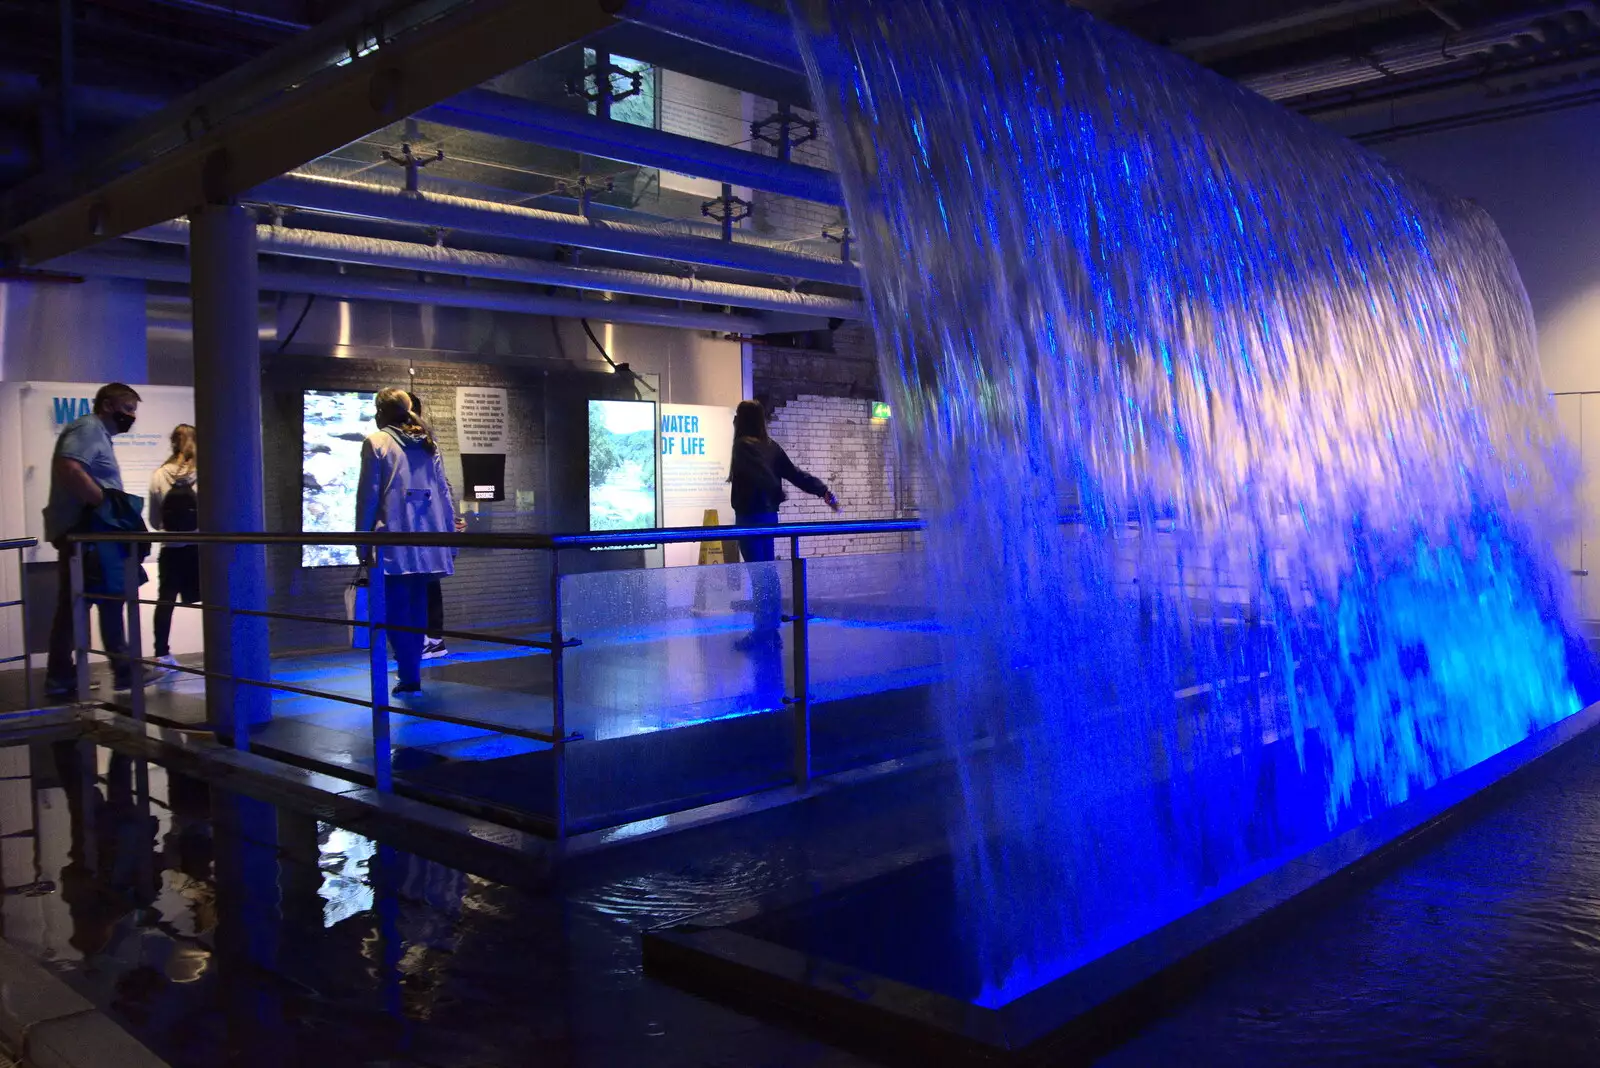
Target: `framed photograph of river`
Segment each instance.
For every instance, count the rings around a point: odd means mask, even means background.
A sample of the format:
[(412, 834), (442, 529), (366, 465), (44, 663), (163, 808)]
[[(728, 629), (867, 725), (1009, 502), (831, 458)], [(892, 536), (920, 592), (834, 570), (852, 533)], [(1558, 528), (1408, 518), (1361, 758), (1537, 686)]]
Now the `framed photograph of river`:
[[(350, 532), (354, 529), (356, 518), (356, 495), (363, 440), (375, 430), (375, 392), (306, 390), (303, 394), (302, 436), (302, 531)], [(302, 567), (354, 566), (359, 562), (354, 546), (306, 545), (302, 547)]]
[(589, 435), (589, 530), (594, 531), (649, 529), (658, 525), (657, 466), (658, 451), (656, 405), (650, 401), (589, 400), (588, 405)]

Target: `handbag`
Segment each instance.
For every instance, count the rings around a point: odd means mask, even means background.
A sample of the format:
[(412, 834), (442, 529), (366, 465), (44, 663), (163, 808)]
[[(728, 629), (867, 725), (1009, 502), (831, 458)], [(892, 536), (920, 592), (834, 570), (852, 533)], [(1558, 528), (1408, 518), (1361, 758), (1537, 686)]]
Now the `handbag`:
[(364, 567), (359, 569), (350, 583), (345, 588), (344, 593), (345, 615), (352, 623), (350, 630), (351, 649), (367, 649), (370, 643), (370, 629), (365, 625), (368, 621), (368, 606), (369, 578), (368, 569)]

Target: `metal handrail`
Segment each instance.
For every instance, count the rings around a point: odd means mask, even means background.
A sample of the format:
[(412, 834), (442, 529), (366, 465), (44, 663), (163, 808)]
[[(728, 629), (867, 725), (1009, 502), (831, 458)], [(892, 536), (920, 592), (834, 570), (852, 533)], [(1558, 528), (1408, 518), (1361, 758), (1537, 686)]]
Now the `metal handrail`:
[(32, 656), (28, 643), (30, 630), (26, 588), (26, 558), (24, 551), (38, 546), (38, 539), (30, 537), (0, 539), (0, 551), (18, 550), (18, 598), (13, 601), (0, 602), (0, 608), (18, 607), (21, 617), (21, 636), (22, 654), (0, 658), (0, 664), (22, 662), (24, 675), (24, 698), (26, 706), (31, 709), (34, 703), (32, 665)]
[[(545, 551), (551, 553), (549, 640), (490, 638), (503, 643), (547, 651), (551, 682), (550, 731), (477, 721), (429, 710), (394, 706), (388, 699), (388, 666), (384, 632), (417, 630), (386, 621), (384, 582), (369, 585), (367, 620), (316, 619), (332, 624), (366, 627), (369, 636), (370, 698), (364, 699), (244, 676), (233, 672), (180, 667), (182, 673), (235, 686), (275, 689), (369, 708), (372, 714), (373, 778), (380, 792), (393, 790), (393, 761), (389, 718), (392, 713), (477, 726), (500, 733), (546, 742), (552, 747), (555, 803), (554, 832), (559, 841), (568, 834), (566, 745), (582, 738), (566, 729), (564, 656), (583, 642), (562, 632), (562, 550), (570, 550), (781, 537), (790, 542), (793, 614), (781, 617), (792, 629), (793, 695), (783, 698), (793, 738), (793, 781), (803, 788), (811, 777), (807, 560), (800, 552), (802, 538), (923, 531), (923, 519), (833, 520), (766, 525), (736, 525), (546, 534), (508, 534), (352, 532), (196, 532), (106, 531), (75, 533), (66, 538), (73, 593), (80, 701), (88, 698), (88, 605), (95, 601), (125, 601), (128, 620), (126, 659), (131, 683), (130, 710), (135, 719), (144, 719), (143, 676), (156, 662), (143, 656), (137, 613), (150, 601), (139, 597), (141, 553), (124, 553), (123, 595), (84, 592), (82, 545), (91, 543), (208, 545), (212, 546), (328, 544), (365, 547), (420, 546)], [(196, 604), (182, 607), (269, 619), (304, 619), (305, 615), (218, 604)], [(234, 724), (234, 744), (247, 750), (251, 742), (242, 724)], [(475, 639), (484, 636), (468, 631), (451, 631), (451, 635)]]
[(832, 520), (784, 523), (773, 525), (733, 525), (709, 527), (679, 527), (558, 534), (546, 536), (550, 549), (630, 546), (685, 543), (761, 537), (778, 537), (789, 538), (883, 533), (918, 532), (926, 529), (926, 521), (919, 519), (880, 519), (876, 520)]
[(245, 532), (239, 533), (94, 531), (72, 534), (67, 539), (76, 542), (284, 545), (333, 545), (367, 547), (415, 547), (444, 546), (463, 548), (554, 550), (568, 548), (612, 547), (728, 540), (755, 537), (814, 537), (923, 531), (927, 521), (920, 519), (875, 519), (871, 520), (831, 520), (760, 525), (738, 525), (650, 528), (572, 533), (514, 534), (351, 532)]

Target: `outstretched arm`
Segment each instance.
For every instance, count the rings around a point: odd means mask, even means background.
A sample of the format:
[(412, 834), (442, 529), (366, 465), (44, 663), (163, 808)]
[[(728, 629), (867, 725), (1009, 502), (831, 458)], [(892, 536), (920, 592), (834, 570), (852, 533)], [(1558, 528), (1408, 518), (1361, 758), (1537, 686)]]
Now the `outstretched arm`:
[(832, 494), (826, 484), (814, 476), (798, 468), (790, 459), (780, 445), (777, 449), (776, 460), (776, 470), (778, 475), (791, 483), (802, 491), (825, 500), (836, 512), (839, 508), (837, 498)]

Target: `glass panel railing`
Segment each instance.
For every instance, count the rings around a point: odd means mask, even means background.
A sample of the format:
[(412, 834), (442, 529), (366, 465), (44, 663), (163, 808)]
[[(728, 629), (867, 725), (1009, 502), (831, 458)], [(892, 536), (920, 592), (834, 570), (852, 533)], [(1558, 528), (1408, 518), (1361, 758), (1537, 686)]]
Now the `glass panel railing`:
[(931, 714), (931, 690), (940, 673), (939, 636), (930, 602), (923, 554), (907, 552), (814, 557), (807, 560), (808, 584), (813, 773), (824, 774), (929, 750), (938, 744), (938, 728)]
[(567, 731), (582, 736), (567, 746), (569, 819), (574, 830), (638, 819), (775, 786), (790, 779), (791, 752), (785, 696), (792, 692), (790, 650), (782, 644), (749, 642), (759, 595), (765, 612), (789, 614), (790, 576), (787, 562), (625, 570), (568, 575), (562, 579), (562, 636), (582, 643), (566, 652), (564, 693)]
[(426, 613), (433, 637), (424, 639), (420, 694), (389, 695), (396, 784), (434, 796), (464, 800), (484, 811), (550, 817), (555, 813), (552, 746), (554, 691), (549, 651), (527, 643), (549, 641), (549, 554), (475, 548), (462, 550), (454, 559), (455, 573), (427, 594)]

